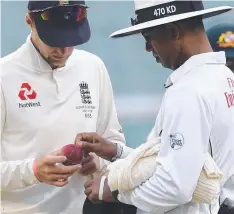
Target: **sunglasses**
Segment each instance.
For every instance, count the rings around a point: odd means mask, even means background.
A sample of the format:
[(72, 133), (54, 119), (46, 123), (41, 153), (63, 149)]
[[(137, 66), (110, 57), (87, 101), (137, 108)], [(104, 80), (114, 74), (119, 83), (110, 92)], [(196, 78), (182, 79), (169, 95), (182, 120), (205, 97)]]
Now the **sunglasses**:
[(35, 11), (30, 11), (30, 13), (38, 17), (39, 16), (42, 21), (48, 21), (57, 22), (61, 20), (64, 21), (72, 21), (79, 22), (87, 18), (87, 8), (82, 6), (78, 6), (80, 7), (58, 7), (49, 9), (45, 11), (39, 11), (41, 12)]

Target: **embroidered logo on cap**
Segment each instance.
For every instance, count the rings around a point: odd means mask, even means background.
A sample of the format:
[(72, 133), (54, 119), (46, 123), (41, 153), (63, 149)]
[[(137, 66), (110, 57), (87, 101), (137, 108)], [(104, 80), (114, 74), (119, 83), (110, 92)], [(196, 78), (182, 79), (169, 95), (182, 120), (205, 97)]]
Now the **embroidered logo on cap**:
[(59, 4), (62, 6), (63, 5), (69, 5), (69, 0), (59, 0)]
[(220, 36), (218, 41), (217, 42), (219, 46), (219, 47), (223, 48), (227, 48), (230, 47), (234, 48), (234, 33), (230, 31), (225, 32), (227, 33), (222, 33)]

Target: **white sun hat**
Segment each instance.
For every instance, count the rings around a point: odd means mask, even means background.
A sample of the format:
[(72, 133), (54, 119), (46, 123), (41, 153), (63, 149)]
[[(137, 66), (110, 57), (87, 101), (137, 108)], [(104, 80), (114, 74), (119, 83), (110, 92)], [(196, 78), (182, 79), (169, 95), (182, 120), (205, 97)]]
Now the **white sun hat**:
[(234, 9), (234, 7), (228, 6), (222, 6), (213, 8), (205, 9), (204, 8), (202, 1), (195, 0), (187, 1), (165, 0), (134, 0), (135, 8), (136, 19), (131, 19), (132, 23), (132, 26), (117, 31), (111, 34), (110, 37), (120, 37), (127, 36), (138, 33), (145, 29), (161, 25), (198, 16), (200, 16), (203, 18), (207, 18), (221, 14), (229, 11)]

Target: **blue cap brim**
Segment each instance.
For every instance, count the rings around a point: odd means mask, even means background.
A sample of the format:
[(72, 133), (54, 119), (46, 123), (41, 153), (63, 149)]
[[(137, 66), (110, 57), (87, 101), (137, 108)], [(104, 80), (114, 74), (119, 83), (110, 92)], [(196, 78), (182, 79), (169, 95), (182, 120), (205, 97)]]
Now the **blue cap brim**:
[(49, 46), (54, 47), (72, 47), (86, 43), (90, 38), (91, 33), (90, 32), (90, 28), (89, 23), (87, 19), (86, 19), (79, 23), (78, 23), (72, 27), (66, 28), (59, 28), (55, 26), (48, 25), (41, 22), (37, 22), (35, 19), (35, 22), (38, 34), (40, 38), (43, 42)]

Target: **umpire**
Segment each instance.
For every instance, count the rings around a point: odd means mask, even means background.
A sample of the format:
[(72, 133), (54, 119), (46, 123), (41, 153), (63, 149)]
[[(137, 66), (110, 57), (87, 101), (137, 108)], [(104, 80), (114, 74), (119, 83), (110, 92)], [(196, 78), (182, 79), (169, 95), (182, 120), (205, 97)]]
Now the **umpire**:
[(207, 30), (207, 34), (210, 41), (210, 43), (212, 47), (215, 52), (221, 51), (225, 51), (226, 56), (227, 60), (227, 65), (234, 73), (234, 24), (222, 23), (221, 24), (213, 26), (213, 27)]

